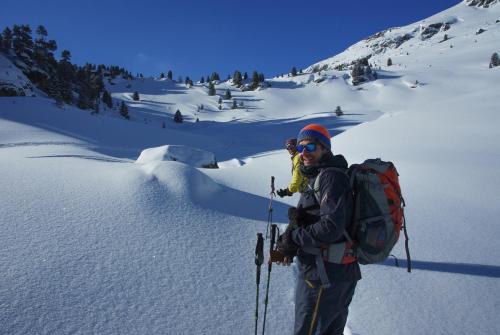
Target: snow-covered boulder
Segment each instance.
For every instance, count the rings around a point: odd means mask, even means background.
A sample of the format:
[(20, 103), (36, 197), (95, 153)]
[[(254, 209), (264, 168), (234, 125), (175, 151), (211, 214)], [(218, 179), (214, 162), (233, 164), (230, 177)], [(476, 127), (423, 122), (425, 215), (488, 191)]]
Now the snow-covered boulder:
[(195, 167), (210, 168), (218, 168), (217, 162), (214, 154), (210, 152), (182, 145), (167, 145), (159, 147), (150, 148), (143, 150), (135, 163), (144, 164), (160, 161), (178, 161)]
[(246, 164), (245, 161), (244, 161), (240, 159), (235, 158), (222, 162), (218, 163), (219, 168), (223, 169), (226, 168), (231, 168), (244, 166)]

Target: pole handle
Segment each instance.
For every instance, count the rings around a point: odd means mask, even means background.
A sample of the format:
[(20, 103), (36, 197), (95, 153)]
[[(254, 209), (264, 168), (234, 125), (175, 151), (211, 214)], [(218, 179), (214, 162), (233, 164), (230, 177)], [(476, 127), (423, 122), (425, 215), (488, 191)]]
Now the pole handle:
[(275, 250), (276, 237), (277, 225), (272, 223), (271, 228), (270, 249), (269, 252), (269, 261), (268, 263), (269, 267), (269, 271), (271, 271), (273, 255), (273, 253)]
[(263, 263), (264, 259), (264, 241), (262, 233), (258, 233), (257, 236), (257, 242), (255, 250), (255, 264), (260, 267)]
[(276, 240), (276, 236), (277, 226), (276, 224), (272, 224), (271, 227), (271, 233), (270, 246), (270, 250), (274, 250), (274, 248)]

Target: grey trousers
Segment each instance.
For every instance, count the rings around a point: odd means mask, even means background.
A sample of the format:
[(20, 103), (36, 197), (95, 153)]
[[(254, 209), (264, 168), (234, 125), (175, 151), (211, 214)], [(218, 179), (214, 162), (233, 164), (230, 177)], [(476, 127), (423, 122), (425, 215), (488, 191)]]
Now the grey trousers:
[[(348, 308), (353, 296), (357, 282), (355, 281), (349, 281), (345, 282), (332, 282), (331, 288), (323, 289), (316, 318), (315, 328), (312, 333), (314, 335), (319, 328), (319, 335), (343, 335), (343, 331), (347, 320), (348, 312)], [(321, 284), (319, 281), (307, 281), (302, 276), (298, 276), (297, 283), (295, 301), (295, 312), (294, 335), (305, 335), (309, 334), (310, 327), (318, 296)]]

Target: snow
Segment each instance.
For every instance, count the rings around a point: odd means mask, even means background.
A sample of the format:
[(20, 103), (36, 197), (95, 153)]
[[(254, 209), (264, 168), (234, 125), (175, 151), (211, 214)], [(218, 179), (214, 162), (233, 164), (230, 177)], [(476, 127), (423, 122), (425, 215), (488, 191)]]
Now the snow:
[[(218, 111), (218, 97), (209, 97), (201, 84), (188, 88), (172, 81), (147, 78), (108, 84), (114, 98), (128, 103), (132, 120), (123, 120), (113, 108), (94, 116), (70, 106), (59, 108), (45, 97), (0, 98), (0, 232), (0, 321), (2, 334), (244, 334), (253, 332), (255, 301), (254, 247), (257, 233), (266, 229), (271, 176), (276, 176), (276, 188), (284, 188), (290, 181), (290, 160), (283, 143), (311, 121), (325, 124), (332, 134), (333, 152), (344, 154), (350, 164), (377, 157), (396, 163), (404, 196), (414, 271), (409, 275), (404, 268), (404, 245), (400, 242), (393, 252), (403, 264), (399, 269), (390, 262), (362, 267), (362, 278), (351, 306), (345, 334), (500, 334), (497, 317), (500, 300), (500, 246), (498, 242), (500, 144), (498, 90), (500, 68), (488, 69), (491, 53), (498, 51), (500, 5), (484, 9), (469, 7), (463, 3), (423, 21), (387, 32), (396, 36), (425, 24), (458, 18), (446, 32), (451, 39), (441, 43), (443, 31), (422, 42), (417, 35), (397, 48), (374, 54), (369, 61), (381, 66), (378, 80), (353, 88), (345, 78), (346, 71), (323, 70), (324, 82), (314, 83), (311, 73), (285, 78), (268, 79), (272, 86), (258, 91), (241, 92), (225, 81), (216, 86), (219, 94), (228, 89), (245, 107), (229, 110), (230, 101), (224, 101), (224, 110)], [(293, 289), (297, 268), (272, 267), (266, 334), (290, 333), (293, 326)], [(374, 41), (365, 40), (319, 65), (349, 62), (365, 55)], [(273, 221), (285, 229), (287, 207), (296, 203), (298, 196), (273, 200)], [(198, 168), (212, 154), (218, 158), (219, 169)], [(262, 267), (260, 302), (264, 301), (267, 266)], [(183, 124), (173, 123), (172, 116), (178, 108), (186, 118)], [(338, 104), (346, 114), (336, 118), (334, 110)], [(140, 102), (132, 101), (131, 94), (137, 90), (141, 96)], [(0, 74), (10, 61), (3, 57)], [(386, 58), (391, 57), (395, 65), (387, 68)], [(479, 28), (487, 29), (483, 34), (474, 35)]]
[(23, 92), (26, 96), (30, 96), (35, 94), (32, 86), (29, 80), (20, 69), (10, 62), (4, 54), (0, 54), (0, 67), (1, 71), (0, 76), (0, 88), (9, 88), (13, 89), (18, 92)]
[(177, 161), (196, 167), (205, 167), (216, 166), (217, 162), (213, 153), (202, 150), (181, 145), (166, 145), (159, 147), (146, 149), (142, 151), (136, 162), (140, 164), (145, 164), (157, 161)]

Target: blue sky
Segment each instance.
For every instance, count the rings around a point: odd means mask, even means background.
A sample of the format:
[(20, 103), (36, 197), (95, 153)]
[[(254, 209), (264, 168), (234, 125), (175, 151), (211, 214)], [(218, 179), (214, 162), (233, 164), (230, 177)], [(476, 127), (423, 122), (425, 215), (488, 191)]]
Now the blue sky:
[(72, 61), (81, 64), (86, 62), (119, 65), (125, 67), (134, 74), (140, 72), (146, 75), (157, 75), (162, 71), (172, 70), (175, 78), (186, 75), (196, 80), (216, 70), (223, 78), (237, 69), (250, 73), (255, 69), (269, 77), (288, 72), (293, 65), (300, 69), (338, 53), (359, 40), (386, 28), (405, 25), (427, 17), (461, 2), (460, 0), (397, 0), (357, 1), (277, 0), (159, 1), (145, 0), (138, 2), (112, 0), (104, 1), (59, 0), (36, 1), (2, 0), (0, 7), (0, 29), (16, 24), (31, 24), (33, 31), (40, 23), (46, 27), (50, 37), (58, 42), (58, 55), (64, 48), (72, 52)]

